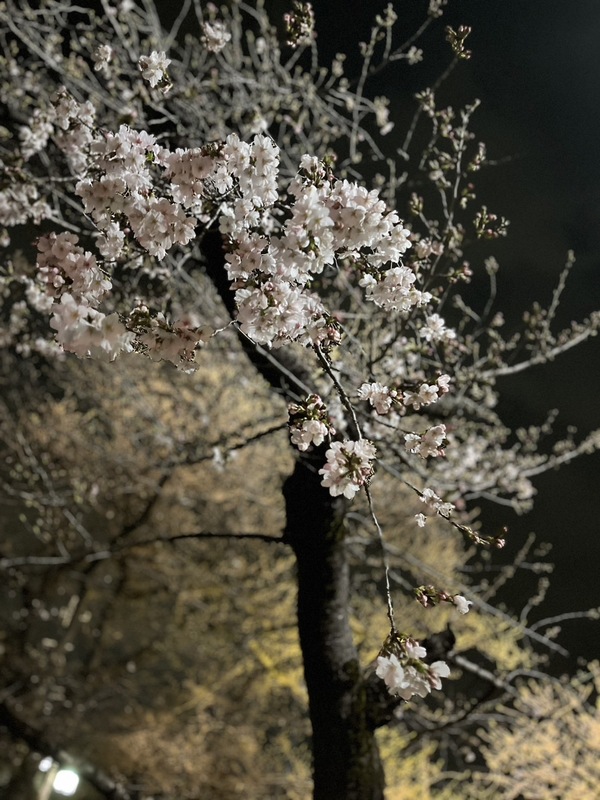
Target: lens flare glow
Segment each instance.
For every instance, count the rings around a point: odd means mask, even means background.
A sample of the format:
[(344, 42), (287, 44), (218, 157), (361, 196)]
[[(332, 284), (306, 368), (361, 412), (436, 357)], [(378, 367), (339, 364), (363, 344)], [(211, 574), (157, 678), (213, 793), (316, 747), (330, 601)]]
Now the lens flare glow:
[(53, 782), (53, 790), (59, 794), (66, 796), (71, 796), (75, 794), (79, 783), (79, 776), (73, 770), (67, 769), (62, 769), (57, 772)]

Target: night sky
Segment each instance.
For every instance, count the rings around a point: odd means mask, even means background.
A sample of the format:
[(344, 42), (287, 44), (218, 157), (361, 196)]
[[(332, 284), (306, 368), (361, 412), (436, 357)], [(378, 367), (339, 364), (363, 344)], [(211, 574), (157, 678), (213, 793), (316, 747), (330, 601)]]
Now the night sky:
[[(600, 3), (596, 0), (452, 0), (442, 22), (423, 40), (424, 63), (412, 68), (409, 84), (404, 83), (406, 70), (392, 67), (383, 74), (374, 94), (384, 91), (392, 98), (392, 117), (401, 125), (412, 92), (429, 84), (448, 63), (448, 46), (443, 41), (443, 24), (470, 25), (474, 29), (467, 43), (474, 55), (453, 72), (443, 91), (443, 103), (460, 104), (479, 97), (483, 101), (472, 124), (479, 139), (487, 143), (489, 156), (501, 162), (497, 168), (484, 171), (478, 179), (484, 201), (494, 211), (511, 219), (509, 237), (492, 247), (501, 265), (499, 305), (514, 322), (534, 299), (547, 306), (569, 249), (575, 250), (577, 263), (558, 318), (564, 322), (582, 318), (600, 306)], [(486, 508), (484, 518), (492, 534), (503, 524), (509, 528), (505, 558), (517, 551), (531, 530), (553, 546), (550, 558), (556, 565), (548, 598), (533, 618), (600, 605), (600, 527), (597, 500), (600, 490), (600, 454), (536, 479), (538, 494), (534, 511), (520, 518), (501, 507)], [(541, 423), (551, 408), (561, 408), (558, 429), (575, 424), (582, 435), (600, 426), (600, 339), (596, 338), (554, 362), (501, 382), (501, 412), (506, 422), (517, 425)], [(349, 3), (336, 0), (316, 2), (320, 50), (325, 54), (349, 50), (349, 43), (368, 36), (370, 19), (387, 3)], [(599, 622), (566, 622), (561, 640), (575, 659), (600, 657)], [(423, 2), (396, 2), (394, 6), (408, 33), (422, 17)], [(515, 582), (502, 597), (517, 612), (524, 603), (521, 582)]]
[[(577, 262), (562, 308), (561, 320), (581, 319), (600, 305), (600, 32), (600, 4), (591, 0), (539, 2), (535, 0), (469, 0), (455, 3), (455, 22), (474, 26), (470, 42), (474, 55), (467, 67), (477, 95), (484, 101), (475, 126), (498, 158), (514, 155), (513, 160), (488, 173), (496, 209), (511, 219), (511, 232), (498, 257), (506, 273), (499, 305), (521, 309), (534, 299), (547, 303), (568, 248), (575, 250)], [(600, 526), (597, 503), (600, 486), (600, 455), (586, 457), (560, 471), (547, 474), (535, 481), (539, 492), (533, 512), (516, 520), (498, 510), (490, 512), (489, 519), (505, 518), (513, 552), (531, 529), (554, 546), (550, 557), (556, 566), (547, 603), (540, 610), (542, 616), (600, 605)], [(548, 408), (560, 408), (559, 425), (575, 424), (582, 434), (600, 426), (600, 340), (594, 339), (555, 362), (502, 382), (504, 419), (521, 424), (540, 421)], [(600, 654), (598, 623), (566, 623), (562, 641), (575, 657), (597, 658)]]

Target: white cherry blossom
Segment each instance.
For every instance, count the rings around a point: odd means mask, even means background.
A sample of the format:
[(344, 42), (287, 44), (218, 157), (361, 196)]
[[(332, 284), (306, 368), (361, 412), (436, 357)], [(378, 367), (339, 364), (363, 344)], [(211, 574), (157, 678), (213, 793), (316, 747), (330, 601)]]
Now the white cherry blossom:
[(159, 82), (163, 80), (171, 60), (167, 58), (165, 51), (152, 51), (149, 56), (141, 56), (138, 62), (138, 66), (144, 79), (153, 87), (157, 86)]
[(323, 477), (321, 484), (329, 490), (332, 496), (342, 495), (351, 500), (362, 486), (369, 481), (373, 473), (373, 467), (372, 463), (376, 455), (376, 449), (372, 443), (365, 439), (357, 441), (347, 440), (343, 442), (334, 442), (326, 453), (327, 462), (319, 472)]
[(460, 614), (464, 615), (468, 613), (471, 605), (473, 604), (472, 601), (467, 600), (464, 596), (458, 594), (453, 596), (452, 601)]
[(231, 39), (231, 34), (227, 29), (225, 24), (221, 21), (216, 20), (211, 22), (208, 21), (202, 24), (202, 42), (210, 52), (216, 53), (223, 49)]

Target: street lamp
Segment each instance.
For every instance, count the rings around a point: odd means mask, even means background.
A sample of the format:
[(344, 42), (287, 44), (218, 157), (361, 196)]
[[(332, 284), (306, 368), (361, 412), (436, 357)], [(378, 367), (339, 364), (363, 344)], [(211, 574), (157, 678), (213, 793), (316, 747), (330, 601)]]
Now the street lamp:
[(75, 794), (80, 780), (78, 774), (74, 771), (70, 769), (60, 769), (55, 775), (52, 788), (55, 793), (65, 796), (71, 796)]
[(76, 793), (80, 780), (79, 776), (73, 769), (67, 768), (60, 768), (58, 763), (48, 756), (41, 759), (37, 769), (41, 772), (46, 774), (43, 783), (40, 788), (37, 800), (50, 800), (51, 795), (55, 793), (67, 797), (71, 797)]

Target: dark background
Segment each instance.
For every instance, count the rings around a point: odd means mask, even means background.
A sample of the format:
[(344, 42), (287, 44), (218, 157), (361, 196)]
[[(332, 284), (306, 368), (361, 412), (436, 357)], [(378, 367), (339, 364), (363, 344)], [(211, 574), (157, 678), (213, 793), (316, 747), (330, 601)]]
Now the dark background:
[[(500, 265), (498, 308), (514, 323), (534, 299), (547, 306), (569, 249), (574, 249), (577, 261), (558, 316), (563, 323), (583, 318), (600, 305), (600, 3), (595, 0), (451, 0), (444, 17), (429, 30), (421, 43), (425, 61), (409, 70), (392, 66), (378, 76), (372, 94), (386, 93), (392, 100), (392, 117), (400, 130), (410, 111), (410, 94), (432, 83), (449, 62), (443, 31), (445, 24), (473, 26), (468, 44), (474, 55), (454, 71), (440, 93), (444, 103), (458, 105), (478, 97), (483, 101), (472, 122), (475, 131), (499, 166), (479, 174), (479, 196), (494, 211), (512, 220), (508, 238), (492, 246)], [(556, 565), (546, 603), (532, 614), (532, 618), (600, 606), (600, 526), (597, 507), (600, 484), (600, 455), (596, 454), (536, 479), (537, 496), (534, 511), (521, 517), (502, 507), (484, 507), (484, 518), (491, 534), (504, 524), (509, 527), (507, 548), (497, 559), (509, 558), (520, 548), (531, 530), (553, 547), (549, 558)], [(556, 361), (501, 381), (501, 415), (510, 425), (541, 424), (548, 410), (559, 407), (558, 431), (575, 424), (582, 435), (600, 426), (600, 342), (596, 337)], [(355, 41), (368, 38), (373, 15), (387, 3), (352, 3), (335, 0), (315, 0), (319, 49), (326, 58), (338, 51), (356, 54)], [(572, 659), (600, 657), (600, 639), (597, 621), (566, 621), (560, 641), (571, 651)], [(395, 2), (399, 25), (409, 34), (422, 19), (425, 2)], [(503, 593), (503, 600), (516, 611), (522, 607), (531, 586), (517, 580)], [(559, 672), (566, 664), (554, 665)]]

